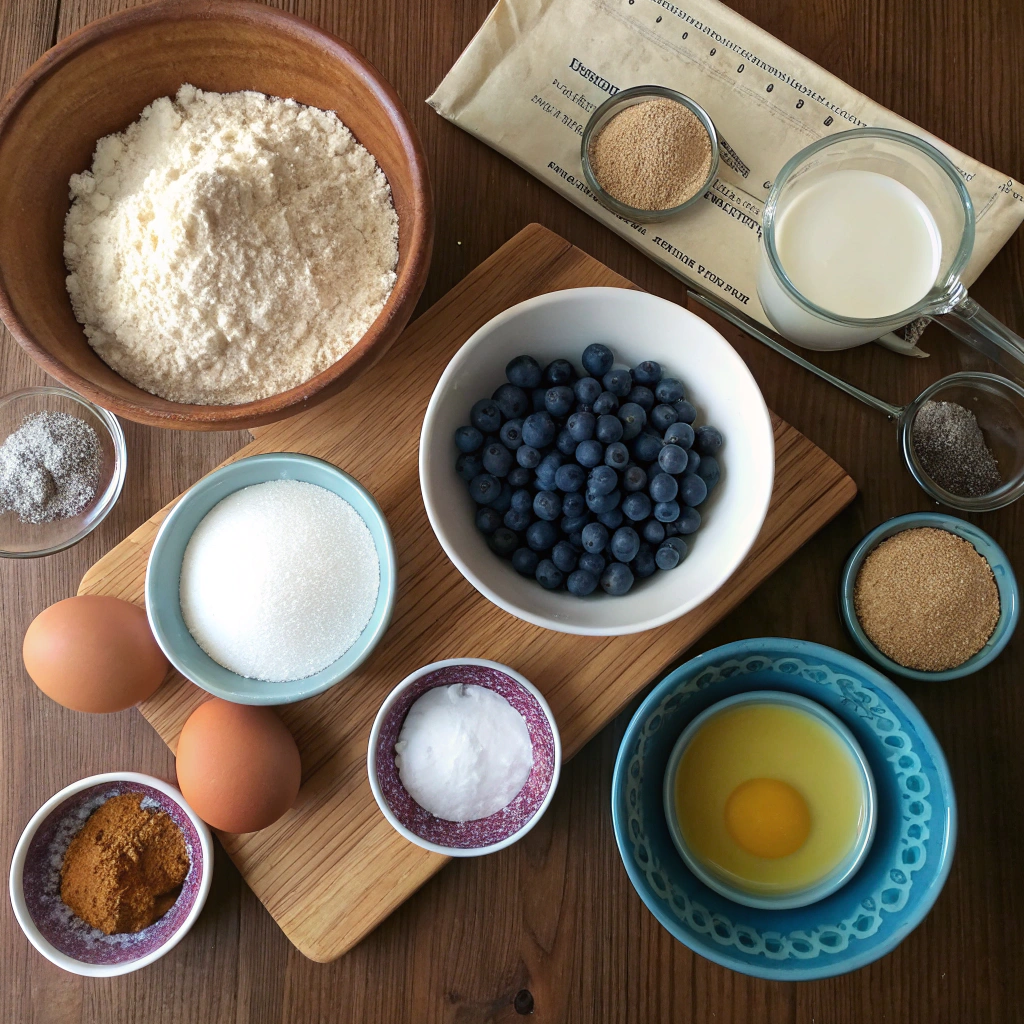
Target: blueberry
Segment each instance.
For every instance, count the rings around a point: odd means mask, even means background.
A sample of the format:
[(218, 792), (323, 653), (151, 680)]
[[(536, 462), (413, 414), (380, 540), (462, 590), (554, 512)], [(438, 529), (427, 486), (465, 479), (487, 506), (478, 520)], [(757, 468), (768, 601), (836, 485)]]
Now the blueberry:
[(523, 420), (519, 418), (508, 420), (503, 424), (499, 432), (499, 439), (502, 445), (513, 452), (523, 445), (522, 430)]
[(686, 556), (688, 552), (687, 544), (681, 538), (673, 536), (666, 539), (658, 548), (655, 556), (658, 567), (664, 570), (670, 570), (676, 567)]
[(582, 540), (585, 551), (594, 554), (599, 554), (607, 545), (609, 537), (608, 529), (600, 523), (590, 523), (582, 529)]
[(494, 552), (503, 557), (510, 557), (519, 545), (519, 539), (516, 533), (502, 525), (492, 534), (488, 538), (488, 544)]
[(687, 465), (686, 466), (685, 473), (690, 474), (694, 474), (698, 472), (702, 459), (700, 455), (693, 449), (690, 449), (688, 453)]
[(590, 515), (584, 506), (584, 511), (578, 515), (572, 516), (564, 514), (559, 522), (559, 528), (563, 534), (568, 535), (582, 530), (590, 521)]
[(552, 550), (551, 559), (555, 566), (564, 573), (571, 573), (577, 567), (578, 556), (577, 552), (568, 541), (558, 541)]
[(545, 403), (547, 388), (543, 387), (539, 387), (531, 390), (531, 405), (534, 412), (546, 411)]
[(651, 360), (646, 360), (639, 363), (632, 371), (632, 377), (635, 382), (640, 385), (655, 385), (662, 379), (662, 368), (658, 362)]
[(609, 467), (616, 470), (624, 469), (629, 463), (630, 458), (628, 448), (621, 442), (613, 442), (605, 448), (604, 464)]
[(573, 531), (568, 534), (568, 542), (575, 552), (579, 553), (583, 552), (582, 535), (581, 531)]
[(722, 433), (715, 427), (708, 425), (703, 425), (696, 430), (696, 438), (694, 446), (700, 455), (712, 455), (720, 449), (723, 443)]
[(692, 507), (700, 505), (707, 498), (708, 488), (706, 482), (699, 476), (695, 474), (687, 474), (682, 480), (680, 487), (680, 497), (685, 504)]
[(648, 418), (650, 424), (654, 429), (663, 434), (669, 426), (678, 420), (678, 413), (674, 405), (662, 404), (654, 406)]
[(498, 405), (503, 416), (507, 419), (520, 419), (526, 416), (531, 410), (531, 401), (525, 390), (510, 384), (503, 384), (493, 393), (492, 398)]
[(626, 495), (622, 503), (622, 510), (625, 517), (635, 522), (641, 522), (650, 516), (652, 507), (650, 498), (642, 491), (638, 491)]
[(593, 377), (587, 376), (576, 381), (573, 388), (575, 396), (578, 402), (588, 405), (592, 405), (601, 393), (603, 389), (599, 381)]
[(553, 522), (539, 520), (534, 522), (528, 527), (525, 535), (527, 544), (532, 550), (539, 552), (548, 550), (558, 541), (558, 529)]
[(701, 524), (701, 517), (699, 512), (694, 508), (686, 506), (682, 508), (679, 519), (676, 522), (677, 532), (684, 535), (688, 535), (697, 531)]
[(580, 465), (573, 463), (568, 463), (558, 468), (555, 477), (555, 485), (558, 490), (565, 492), (582, 490), (588, 476)]
[(479, 504), (488, 504), (501, 493), (501, 482), (491, 474), (479, 473), (470, 481), (469, 490), (471, 498)]
[(550, 388), (554, 386), (568, 385), (575, 377), (575, 373), (571, 363), (564, 359), (556, 359), (546, 366), (543, 373), (543, 382)]
[(664, 432), (664, 439), (665, 443), (675, 444), (684, 449), (690, 449), (693, 444), (695, 436), (694, 430), (690, 424), (680, 421), (676, 421), (669, 425)]
[(596, 378), (600, 378), (611, 369), (614, 359), (612, 352), (606, 345), (594, 343), (587, 346), (582, 355), (582, 364), (587, 373)]
[(625, 471), (623, 475), (623, 488), (629, 493), (643, 490), (647, 485), (648, 478), (647, 474), (643, 468), (635, 465), (630, 465)]
[(709, 494), (720, 480), (720, 467), (716, 458), (712, 455), (703, 455), (697, 469), (697, 475), (704, 480), (707, 488)]
[(560, 385), (549, 388), (545, 396), (545, 408), (553, 417), (563, 418), (569, 415), (574, 405), (574, 393), (568, 386)]
[(536, 448), (544, 448), (552, 443), (556, 435), (556, 426), (548, 411), (531, 413), (524, 421), (522, 429), (522, 435), (524, 443)]
[(638, 405), (647, 412), (651, 411), (655, 404), (655, 400), (653, 392), (648, 388), (642, 385), (634, 385), (627, 397), (628, 401)]
[(482, 462), (484, 471), (498, 477), (503, 477), (507, 475), (513, 464), (514, 460), (513, 454), (502, 443), (493, 443), (485, 447), (482, 454)]
[(656, 502), (662, 502), (674, 500), (678, 493), (678, 483), (674, 477), (661, 471), (650, 480), (648, 487), (651, 498)]
[(603, 391), (599, 397), (592, 404), (592, 410), (596, 416), (613, 414), (617, 411), (619, 403), (618, 398), (609, 391)]
[(604, 389), (619, 398), (623, 398), (628, 395), (633, 385), (632, 379), (628, 370), (617, 370), (613, 369), (605, 373), (602, 378), (602, 382)]
[(534, 512), (540, 519), (552, 522), (561, 517), (561, 499), (555, 492), (547, 490), (541, 490), (534, 496), (533, 505)]
[(519, 465), (527, 470), (534, 469), (538, 466), (541, 460), (541, 453), (535, 448), (526, 444), (524, 444), (516, 450), (516, 460)]
[(606, 563), (601, 554), (592, 552), (585, 550), (579, 557), (579, 568), (591, 573), (596, 577), (600, 577), (605, 567)]
[(618, 529), (624, 522), (624, 516), (620, 507), (615, 507), (606, 512), (598, 514), (598, 521), (603, 525), (610, 530)]
[(642, 544), (635, 559), (630, 563), (630, 567), (636, 578), (646, 578), (654, 574), (657, 570), (657, 566), (654, 553), (648, 545)]
[(457, 428), (454, 435), (456, 445), (459, 451), (465, 453), (469, 453), (476, 452), (483, 444), (483, 434), (476, 427), (467, 425)]
[(672, 474), (681, 474), (687, 469), (688, 454), (685, 450), (674, 444), (667, 444), (661, 450), (658, 456), (658, 464), (665, 473)]
[(685, 395), (683, 386), (679, 380), (669, 377), (664, 377), (655, 385), (655, 395), (658, 401), (662, 403), (674, 403), (684, 399)]
[(653, 545), (659, 545), (664, 539), (666, 535), (665, 526), (656, 519), (650, 519), (643, 524), (642, 533), (643, 539), (647, 542)]
[(604, 455), (604, 447), (598, 440), (586, 440), (579, 443), (576, 449), (575, 456), (578, 463), (585, 468), (592, 468), (602, 463)]
[(482, 533), (486, 535), (493, 534), (502, 524), (502, 516), (496, 510), (484, 506), (477, 510), (475, 521), (477, 529)]
[(638, 462), (649, 463), (656, 461), (663, 446), (661, 438), (655, 434), (648, 431), (644, 431), (636, 437), (632, 443), (632, 452), (634, 457)]
[(456, 464), (456, 473), (464, 481), (469, 482), (476, 476), (482, 472), (482, 462), (476, 454), (462, 453), (457, 457)]
[(680, 507), (677, 501), (673, 501), (661, 502), (655, 504), (653, 509), (655, 518), (663, 523), (671, 523), (680, 517)]
[(550, 452), (542, 458), (536, 470), (536, 481), (539, 488), (543, 490), (554, 490), (557, 470), (565, 461), (563, 456), (556, 452)]
[(583, 494), (577, 490), (565, 493), (562, 503), (562, 516), (574, 519), (581, 516), (585, 516), (587, 512), (586, 502)]
[(567, 422), (567, 428), (570, 434), (576, 442), (593, 439), (596, 423), (596, 417), (590, 412), (576, 412), (570, 416)]
[(538, 565), (535, 571), (535, 578), (545, 589), (554, 590), (560, 588), (565, 578), (563, 572), (557, 568), (555, 564), (549, 559), (543, 559)]
[(630, 562), (635, 558), (640, 545), (639, 536), (633, 528), (628, 526), (622, 526), (614, 532), (609, 543), (609, 549), (614, 558), (621, 562)]
[(595, 431), (596, 439), (604, 444), (618, 442), (623, 437), (624, 429), (623, 424), (616, 415), (604, 414), (597, 418)]
[(503, 515), (510, 509), (511, 505), (512, 487), (505, 481), (501, 481), (499, 494), (485, 503)]
[(540, 559), (538, 554), (534, 551), (527, 547), (520, 547), (513, 553), (512, 560), (513, 568), (522, 575), (533, 578)]
[(600, 585), (605, 592), (612, 596), (621, 596), (627, 594), (634, 582), (634, 577), (628, 566), (620, 562), (613, 562), (606, 567), (600, 578)]
[(585, 597), (591, 594), (598, 587), (598, 577), (585, 569), (578, 569), (569, 575), (567, 582), (567, 590), (576, 597)]
[(536, 388), (541, 384), (542, 374), (540, 366), (536, 360), (527, 355), (520, 355), (507, 364), (505, 372), (507, 380), (513, 385), (527, 390)]
[(678, 420), (685, 423), (692, 424), (696, 418), (696, 409), (690, 402), (684, 399), (673, 404), (678, 418)]
[(488, 399), (481, 399), (473, 405), (470, 414), (471, 424), (484, 434), (496, 433), (500, 428), (502, 421), (501, 410), (495, 401)]
[(522, 488), (513, 491), (510, 506), (513, 510), (524, 512), (531, 512), (533, 505), (533, 496), (529, 490)]
[(560, 452), (570, 458), (575, 452), (578, 442), (566, 427), (560, 430), (556, 439), (556, 447)]
[(641, 406), (633, 402), (627, 402), (620, 406), (617, 415), (622, 425), (622, 440), (629, 441), (638, 436), (646, 423), (646, 413)]
[(503, 525), (509, 529), (517, 533), (521, 533), (526, 530), (532, 521), (532, 517), (528, 511), (518, 510), (511, 506), (508, 511), (504, 513)]
[(510, 486), (514, 489), (524, 488), (529, 484), (532, 477), (530, 470), (518, 465), (513, 467), (506, 478)]
[(620, 503), (621, 497), (620, 492), (616, 490), (608, 494), (598, 494), (588, 488), (585, 495), (588, 508), (594, 513), (599, 515), (617, 508)]
[(618, 485), (618, 475), (614, 470), (604, 464), (593, 468), (589, 474), (587, 483), (588, 489), (597, 494), (608, 494), (615, 490)]

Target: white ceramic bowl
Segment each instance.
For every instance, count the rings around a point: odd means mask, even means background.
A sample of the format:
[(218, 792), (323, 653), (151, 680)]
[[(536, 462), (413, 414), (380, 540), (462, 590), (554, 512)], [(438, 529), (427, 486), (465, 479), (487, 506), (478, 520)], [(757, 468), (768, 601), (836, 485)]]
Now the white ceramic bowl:
[[(469, 583), (498, 606), (527, 622), (563, 632), (584, 635), (622, 635), (657, 627), (688, 613), (718, 590), (730, 577), (753, 546), (767, 512), (774, 479), (774, 438), (769, 413), (754, 378), (732, 346), (705, 321), (674, 303), (636, 290), (594, 287), (555, 292), (533, 298), (504, 311), (473, 334), (451, 360), (434, 390), (422, 427), (419, 457), (421, 491), (431, 526), (445, 551)], [(599, 591), (585, 599), (560, 591), (549, 591), (515, 572), (508, 561), (495, 556), (473, 524), (476, 507), (455, 471), (454, 430), (469, 421), (470, 407), (505, 382), (505, 365), (518, 354), (532, 354), (542, 365), (556, 358), (568, 358), (579, 368), (583, 349), (594, 341), (610, 346), (619, 366), (633, 366), (646, 358), (660, 361), (666, 374), (679, 378), (698, 411), (697, 424), (710, 423), (720, 429), (726, 441), (719, 456), (721, 481), (701, 508), (702, 526), (688, 541), (691, 553), (677, 568), (640, 581), (624, 597), (611, 597)]]
[[(11, 865), (9, 887), (15, 917), (30, 942), (47, 960), (70, 973), (93, 977), (109, 977), (133, 972), (159, 959), (177, 945), (194, 924), (205, 904), (211, 885), (214, 855), (210, 830), (187, 804), (177, 788), (155, 777), (133, 772), (115, 772), (92, 776), (71, 784), (46, 801), (29, 821), (16, 847)], [(85, 816), (105, 799), (119, 793), (140, 791), (167, 813), (183, 831), (192, 865), (178, 900), (164, 916), (143, 931), (130, 935), (105, 936), (72, 917), (59, 897), (59, 868), (68, 844), (85, 820)]]
[[(454, 857), (472, 857), (496, 852), (518, 841), (538, 822), (550, 804), (558, 784), (561, 765), (561, 744), (556, 721), (543, 695), (523, 676), (507, 666), (482, 659), (449, 659), (424, 666), (403, 679), (389, 694), (376, 716), (369, 739), (367, 765), (371, 790), (383, 814), (400, 835), (426, 850)], [(437, 818), (416, 803), (402, 785), (395, 763), (394, 748), (410, 706), (429, 689), (458, 683), (482, 685), (504, 697), (525, 719), (533, 748), (534, 765), (525, 785), (508, 806), (486, 818), (460, 823)]]

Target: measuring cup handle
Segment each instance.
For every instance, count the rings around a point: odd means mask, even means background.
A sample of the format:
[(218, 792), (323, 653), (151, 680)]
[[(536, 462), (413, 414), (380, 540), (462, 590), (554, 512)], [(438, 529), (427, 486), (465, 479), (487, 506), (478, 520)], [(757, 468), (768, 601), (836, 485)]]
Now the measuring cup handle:
[(958, 338), (999, 364), (1011, 374), (1020, 380), (1024, 380), (1024, 340), (988, 312), (969, 296), (965, 296), (963, 300), (946, 313), (935, 315), (934, 319), (941, 323)]

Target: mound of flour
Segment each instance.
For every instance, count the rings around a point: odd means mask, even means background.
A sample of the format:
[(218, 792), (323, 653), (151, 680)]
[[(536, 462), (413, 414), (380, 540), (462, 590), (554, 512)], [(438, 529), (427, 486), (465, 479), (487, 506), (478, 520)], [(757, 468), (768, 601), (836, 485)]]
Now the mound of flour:
[(182, 85), (175, 99), (159, 98), (126, 131), (99, 140), (91, 170), (70, 178), (72, 205), (66, 219), (64, 252), (69, 296), (90, 344), (107, 364), (137, 386), (174, 402), (233, 405), (262, 398), (298, 385), (327, 368), (359, 340), (382, 309), (394, 285), (398, 253), (398, 222), (385, 174), (335, 114), (253, 92), (217, 94)]

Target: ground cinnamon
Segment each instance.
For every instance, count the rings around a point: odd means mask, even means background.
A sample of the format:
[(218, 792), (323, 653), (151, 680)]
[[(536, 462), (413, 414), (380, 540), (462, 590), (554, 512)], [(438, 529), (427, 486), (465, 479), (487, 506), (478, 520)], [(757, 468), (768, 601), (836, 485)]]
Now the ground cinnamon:
[(69, 845), (61, 868), (61, 899), (83, 921), (107, 934), (140, 931), (161, 917), (175, 902), (189, 870), (190, 861), (182, 832), (163, 810), (142, 808), (143, 793), (123, 793), (109, 799), (95, 811)]

